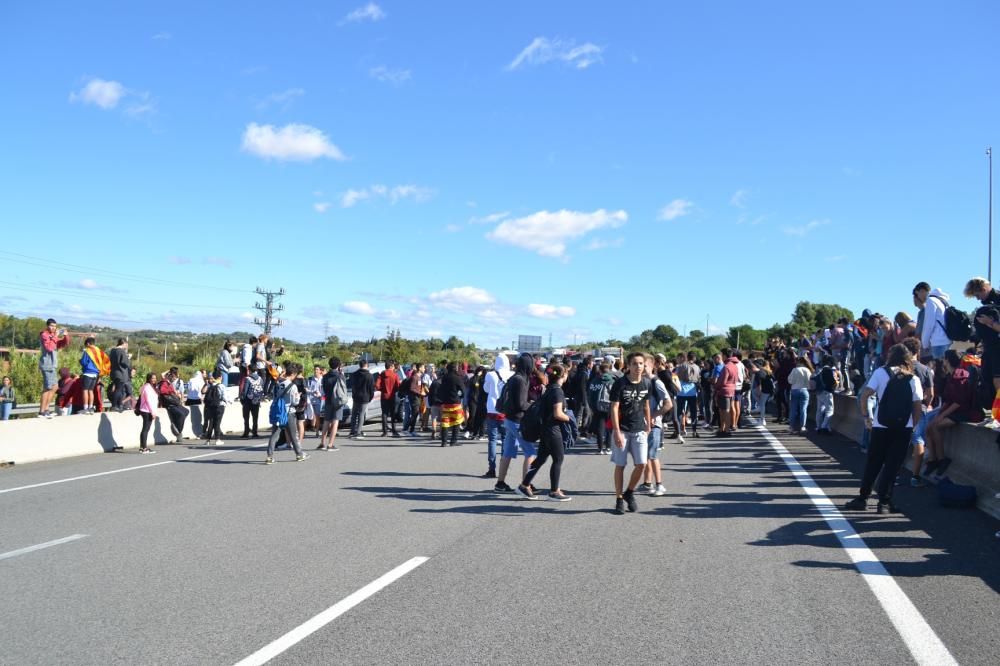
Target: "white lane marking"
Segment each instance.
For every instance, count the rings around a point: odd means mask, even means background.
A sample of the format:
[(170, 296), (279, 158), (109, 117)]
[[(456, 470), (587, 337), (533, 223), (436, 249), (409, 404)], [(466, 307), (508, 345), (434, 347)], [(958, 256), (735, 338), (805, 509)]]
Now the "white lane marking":
[(957, 662), (915, 606), (891, 576), (878, 558), (867, 546), (850, 523), (793, 455), (769, 432), (761, 426), (755, 426), (785, 463), (826, 522), (881, 605), (917, 663), (923, 666), (957, 666)]
[(429, 557), (414, 557), (343, 599), (298, 627), (287, 633), (253, 654), (238, 662), (235, 666), (261, 666), (309, 636), (373, 595), (428, 561)]
[(8, 493), (26, 490), (53, 485), (94, 478), (155, 467), (190, 460), (215, 456), (237, 451), (254, 450), (264, 446), (256, 446), (252, 447), (243, 447), (235, 449), (226, 449), (198, 455), (143, 465), (129, 467), (97, 473), (61, 479), (6, 489), (0, 489), (0, 494)]
[(0, 560), (6, 559), (48, 548), (81, 539), (89, 536), (82, 534), (76, 534), (67, 537), (39, 544), (0, 554)]

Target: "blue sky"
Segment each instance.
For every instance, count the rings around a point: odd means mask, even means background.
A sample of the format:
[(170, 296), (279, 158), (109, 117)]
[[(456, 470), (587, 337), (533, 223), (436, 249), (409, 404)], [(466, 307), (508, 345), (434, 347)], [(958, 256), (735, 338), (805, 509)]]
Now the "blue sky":
[(491, 347), (523, 334), (551, 335), (555, 344), (630, 335), (660, 323), (719, 332), (730, 325), (785, 322), (799, 299), (886, 311), (913, 310), (908, 293), (918, 279), (946, 289), (960, 306), (972, 306), (958, 294), (967, 277), (986, 273), (986, 146), (997, 141), (1000, 5), (991, 2), (763, 3), (379, 2), (262, 3), (64, 3), (46, 8), (23, 2), (0, 9), (0, 73), (6, 93), (0, 111), (4, 126), (0, 309), (69, 321), (201, 330), (251, 329), (255, 286), (286, 288), (283, 335), (302, 341), (379, 335), (390, 325), (409, 337), (454, 335)]

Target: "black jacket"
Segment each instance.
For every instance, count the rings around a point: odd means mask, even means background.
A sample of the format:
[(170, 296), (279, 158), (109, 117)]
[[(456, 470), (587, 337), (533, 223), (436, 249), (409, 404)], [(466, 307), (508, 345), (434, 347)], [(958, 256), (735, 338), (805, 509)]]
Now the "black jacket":
[(117, 382), (130, 382), (131, 363), (126, 350), (119, 347), (115, 347), (110, 350), (109, 355), (111, 366), (111, 379)]
[(465, 389), (465, 385), (461, 377), (455, 373), (449, 373), (441, 380), (438, 395), (441, 404), (458, 404), (462, 403)]
[(374, 378), (367, 368), (362, 368), (351, 375), (351, 389), (353, 402), (356, 404), (371, 402), (374, 394)]

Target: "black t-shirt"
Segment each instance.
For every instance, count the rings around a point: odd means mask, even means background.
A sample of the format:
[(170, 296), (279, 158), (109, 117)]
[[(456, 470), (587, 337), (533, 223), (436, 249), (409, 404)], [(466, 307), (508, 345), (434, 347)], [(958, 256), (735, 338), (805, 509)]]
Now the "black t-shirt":
[(645, 431), (646, 427), (645, 418), (645, 407), (648, 403), (648, 397), (650, 389), (650, 381), (644, 377), (640, 379), (638, 383), (632, 383), (626, 375), (616, 380), (611, 389), (610, 398), (612, 403), (618, 403), (619, 411), (619, 425), (621, 430), (627, 432), (636, 432)]
[(565, 395), (563, 389), (557, 385), (553, 384), (548, 387), (540, 399), (542, 402), (543, 426), (548, 435), (553, 438), (561, 438), (562, 434), (560, 421), (555, 420), (554, 415), (554, 409), (557, 404), (562, 404), (565, 412), (566, 407), (565, 402)]

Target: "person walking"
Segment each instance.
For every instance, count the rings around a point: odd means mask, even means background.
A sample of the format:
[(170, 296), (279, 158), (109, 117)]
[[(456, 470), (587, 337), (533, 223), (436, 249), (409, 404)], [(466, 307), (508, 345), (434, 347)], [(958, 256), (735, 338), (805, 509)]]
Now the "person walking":
[(2, 386), (0, 386), (0, 420), (6, 421), (10, 418), (12, 410), (16, 405), (16, 395), (12, 380), (10, 376), (4, 376), (2, 380)]
[(405, 434), (411, 437), (416, 437), (416, 426), (419, 418), (424, 396), (426, 391), (422, 381), (424, 365), (416, 362), (411, 369), (410, 375), (405, 381), (405, 391), (408, 409), (407, 408), (408, 416), (403, 428)]
[(153, 422), (158, 419), (156, 411), (159, 400), (159, 396), (156, 390), (157, 377), (156, 373), (148, 373), (140, 392), (138, 413), (142, 420), (142, 427), (140, 433), (140, 453), (145, 454), (157, 453), (154, 449), (147, 446), (148, 435)]
[[(648, 437), (652, 423), (649, 400), (650, 382), (643, 375), (645, 368), (645, 355), (639, 352), (633, 352), (626, 358), (628, 373), (616, 381), (611, 390), (611, 416), (614, 445), (611, 452), (611, 462), (615, 465), (614, 480), (616, 499), (614, 514), (623, 515), (626, 509), (630, 512), (635, 512), (639, 509), (633, 493), (646, 467), (648, 452)], [(630, 455), (634, 466), (627, 486), (624, 485), (624, 469), (627, 464)]]
[(276, 443), (283, 433), (295, 452), (297, 463), (305, 460), (310, 457), (302, 451), (298, 438), (298, 429), (295, 414), (295, 410), (300, 398), (294, 381), (302, 371), (302, 366), (296, 363), (288, 363), (283, 377), (278, 381), (274, 390), (274, 398), (271, 408), (272, 412), (271, 419), (272, 431), (269, 438), (265, 465), (271, 465), (274, 461), (273, 457)]
[[(505, 481), (510, 463), (521, 452), (525, 458), (521, 477), (525, 476), (536, 454), (536, 446), (520, 437), (520, 423), (530, 405), (529, 396), (529, 378), (534, 369), (534, 362), (530, 354), (522, 353), (515, 362), (515, 372), (511, 375), (510, 370), (501, 390), (504, 400), (492, 399), (492, 389), (489, 389), (488, 411), (495, 408), (496, 413), (490, 413), (487, 421), (488, 433), (492, 417), (498, 417), (492, 421), (500, 424), (498, 431), (503, 433), (502, 453), (494, 487), (496, 493), (507, 493), (515, 491)], [(505, 354), (498, 354), (496, 364), (506, 367), (509, 362)], [(487, 381), (490, 376), (500, 377), (502, 373), (498, 370), (487, 374)], [(490, 470), (485, 477), (491, 479)], [(503, 364), (498, 360), (502, 358)]]
[[(483, 390), (486, 396), (484, 405), (485, 417), (485, 431), (487, 439), (487, 457), (488, 469), (482, 478), (498, 478), (495, 488), (507, 492), (512, 490), (504, 481), (506, 467), (501, 459), (500, 465), (503, 472), (498, 477), (496, 460), (499, 447), (503, 458), (507, 452), (508, 417), (504, 412), (504, 408), (498, 402), (506, 384), (511, 378), (513, 374), (510, 368), (510, 362), (506, 354), (499, 352), (495, 358), (493, 370), (485, 373), (482, 379)], [(527, 384), (523, 398), (527, 401)]]
[(359, 369), (351, 375), (351, 390), (352, 402), (350, 438), (363, 438), (367, 435), (362, 431), (366, 421), (367, 408), (374, 395), (374, 379), (368, 368), (368, 360), (362, 359), (359, 363)]
[(547, 370), (549, 381), (547, 388), (539, 399), (541, 402), (542, 428), (538, 453), (515, 492), (525, 499), (533, 500), (540, 499), (532, 490), (532, 481), (542, 466), (551, 458), (552, 462), (549, 470), (550, 482), (550, 491), (548, 497), (550, 501), (566, 502), (572, 499), (563, 492), (560, 486), (561, 469), (564, 459), (564, 444), (561, 424), (570, 422), (570, 417), (566, 412), (566, 399), (562, 387), (566, 380), (566, 370), (561, 364), (550, 364)]
[(770, 362), (765, 359), (755, 373), (754, 382), (758, 395), (759, 426), (766, 426), (766, 416), (767, 406), (774, 396), (776, 388), (775, 380)]
[[(890, 348), (885, 364), (874, 372), (863, 390), (860, 402), (866, 429), (872, 433), (864, 472), (858, 497), (844, 504), (846, 509), (856, 511), (866, 510), (868, 499), (878, 478), (876, 491), (878, 496), (877, 513), (881, 514), (898, 512), (892, 501), (892, 493), (895, 480), (907, 452), (914, 424), (922, 417), (922, 386), (913, 371), (913, 356), (903, 344), (896, 344)], [(876, 395), (876, 406), (873, 414), (868, 411), (867, 398)]]
[(240, 389), (239, 398), (241, 403), (244, 427), (243, 439), (248, 439), (251, 435), (255, 438), (259, 437), (258, 426), (260, 404), (264, 396), (263, 382), (256, 368), (251, 366), (249, 374), (244, 378)]

